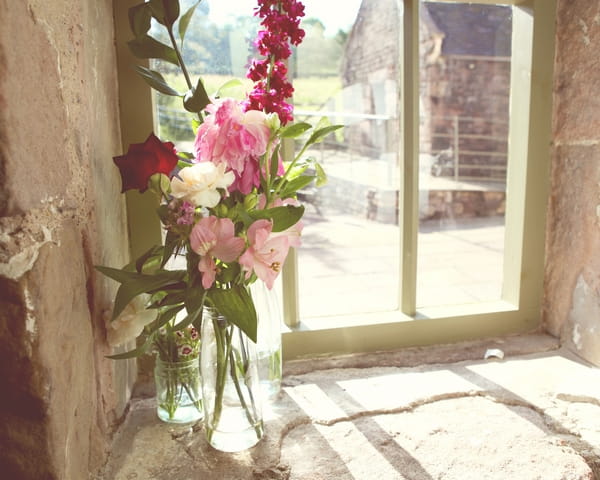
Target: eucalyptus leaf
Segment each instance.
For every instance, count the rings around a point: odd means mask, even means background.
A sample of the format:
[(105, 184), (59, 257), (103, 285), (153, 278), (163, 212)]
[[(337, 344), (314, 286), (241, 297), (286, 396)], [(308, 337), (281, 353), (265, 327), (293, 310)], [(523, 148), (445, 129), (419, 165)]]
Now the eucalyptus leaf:
[(179, 62), (175, 50), (167, 45), (162, 43), (147, 35), (143, 35), (128, 42), (128, 45), (131, 51), (136, 57), (144, 59), (153, 58), (161, 59), (176, 65), (179, 66)]
[(147, 84), (161, 93), (171, 96), (176, 96), (180, 97), (184, 95), (170, 87), (162, 75), (158, 72), (139, 65), (133, 66), (139, 75), (145, 80)]
[(179, 35), (182, 43), (183, 43), (187, 29), (197, 6), (198, 6), (201, 0), (198, 0), (195, 4), (190, 7), (181, 17), (179, 23)]
[(129, 22), (131, 30), (135, 37), (141, 37), (147, 34), (151, 27), (152, 12), (148, 3), (144, 3), (131, 7), (128, 11)]
[(283, 138), (297, 138), (308, 130), (312, 128), (311, 124), (304, 122), (298, 122), (300, 123), (295, 123), (288, 126), (284, 127), (280, 130), (280, 136)]
[(189, 91), (185, 94), (184, 99), (184, 107), (187, 111), (195, 113), (203, 111), (206, 106), (211, 103), (207, 93), (205, 89), (201, 79), (199, 78), (195, 89)]
[(219, 313), (226, 317), (228, 321), (240, 328), (253, 342), (257, 342), (257, 314), (251, 297), (244, 287), (239, 286), (235, 286), (229, 289), (210, 289), (207, 294), (213, 304)]

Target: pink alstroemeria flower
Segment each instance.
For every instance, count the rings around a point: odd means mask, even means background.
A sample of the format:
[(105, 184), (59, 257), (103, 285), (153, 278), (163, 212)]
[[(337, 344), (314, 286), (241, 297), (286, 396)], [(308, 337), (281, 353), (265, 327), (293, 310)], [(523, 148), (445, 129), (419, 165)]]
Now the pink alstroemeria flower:
[(290, 247), (288, 236), (284, 235), (278, 236), (272, 234), (272, 224), (269, 220), (261, 219), (251, 224), (248, 230), (248, 238), (250, 245), (244, 254), (239, 258), (239, 262), (246, 274), (246, 278), (250, 277), (252, 272), (256, 273), (257, 277), (266, 283), (268, 288), (272, 289), (275, 280), (280, 271), (287, 256)]
[(198, 266), (199, 271), (202, 273), (202, 284), (205, 289), (211, 288), (214, 283), (217, 271), (214, 257), (224, 262), (232, 262), (240, 255), (244, 248), (245, 244), (243, 239), (235, 236), (234, 225), (230, 218), (219, 218), (212, 216), (208, 216), (201, 219), (193, 228), (190, 234), (190, 243), (192, 250), (201, 256)]

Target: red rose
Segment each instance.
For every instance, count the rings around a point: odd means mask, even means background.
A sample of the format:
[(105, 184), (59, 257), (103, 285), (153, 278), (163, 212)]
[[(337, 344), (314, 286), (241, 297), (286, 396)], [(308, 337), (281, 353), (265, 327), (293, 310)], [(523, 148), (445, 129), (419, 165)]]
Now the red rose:
[(120, 171), (122, 182), (122, 193), (130, 189), (138, 189), (142, 194), (148, 187), (148, 181), (151, 176), (156, 173), (162, 173), (169, 176), (177, 164), (178, 158), (173, 143), (169, 142), (163, 142), (152, 133), (144, 143), (130, 145), (127, 154), (121, 156), (113, 157), (113, 160), (118, 167)]

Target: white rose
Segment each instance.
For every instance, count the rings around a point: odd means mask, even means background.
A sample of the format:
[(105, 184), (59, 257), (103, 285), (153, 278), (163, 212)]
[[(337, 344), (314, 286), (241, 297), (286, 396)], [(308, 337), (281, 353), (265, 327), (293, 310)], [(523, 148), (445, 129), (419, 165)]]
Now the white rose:
[(172, 178), (171, 183), (171, 193), (175, 198), (184, 199), (196, 206), (211, 208), (217, 205), (221, 198), (221, 194), (216, 190), (219, 188), (226, 188), (230, 186), (235, 179), (233, 172), (225, 172), (226, 165), (222, 163), (218, 165), (208, 162), (200, 162), (188, 167), (183, 168), (178, 175)]
[(116, 346), (124, 344), (134, 340), (139, 336), (145, 326), (155, 320), (157, 314), (155, 310), (149, 310), (145, 309), (145, 300), (140, 296), (133, 299), (124, 309), (116, 319), (107, 322), (107, 337), (109, 345)]

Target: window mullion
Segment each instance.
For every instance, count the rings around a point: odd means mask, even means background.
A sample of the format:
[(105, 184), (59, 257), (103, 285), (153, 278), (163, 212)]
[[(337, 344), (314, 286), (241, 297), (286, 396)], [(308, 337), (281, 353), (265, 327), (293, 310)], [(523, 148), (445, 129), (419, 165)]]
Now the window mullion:
[[(123, 153), (126, 152), (130, 144), (144, 142), (155, 126), (154, 117), (153, 95), (151, 89), (139, 76), (130, 65), (137, 64), (148, 67), (148, 61), (143, 61), (134, 57), (129, 50), (127, 43), (131, 38), (128, 12), (129, 8), (138, 4), (140, 0), (114, 0), (115, 27), (119, 88), (120, 122)], [(126, 193), (126, 197), (130, 252), (132, 258), (137, 257), (154, 245), (161, 243), (161, 225), (155, 211), (158, 206), (157, 197), (149, 191), (141, 195), (138, 191), (131, 190)]]
[(507, 199), (507, 218), (506, 239), (504, 299), (518, 305), (521, 310), (538, 311), (542, 294), (544, 250), (538, 246), (543, 245), (546, 219), (544, 213), (549, 187), (549, 144), (551, 137), (551, 104), (548, 100), (552, 95), (555, 0), (542, 1), (538, 0), (514, 9), (515, 22), (513, 44), (520, 47), (513, 50), (514, 73), (511, 82), (511, 142), (509, 156), (512, 160), (509, 171), (513, 170), (507, 190), (510, 194)]
[(402, 170), (399, 200), (399, 224), (402, 230), (400, 236), (400, 309), (405, 315), (414, 316), (416, 312), (417, 239), (418, 229), (418, 162), (419, 140), (419, 0), (405, 0), (402, 15), (403, 28), (401, 74), (403, 88), (402, 93), (401, 111), (403, 143), (401, 163)]
[[(298, 269), (297, 252), (295, 248), (290, 248), (282, 273), (283, 301), (282, 299), (283, 314), (283, 318), (285, 325), (291, 328), (299, 326), (300, 318), (298, 292)], [(283, 139), (282, 154), (285, 161), (292, 161), (294, 154), (294, 143), (292, 139)]]

